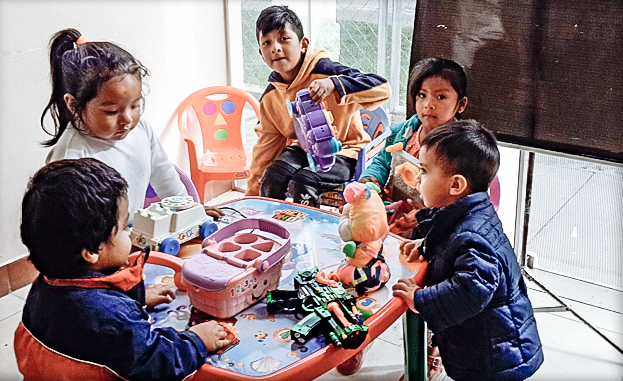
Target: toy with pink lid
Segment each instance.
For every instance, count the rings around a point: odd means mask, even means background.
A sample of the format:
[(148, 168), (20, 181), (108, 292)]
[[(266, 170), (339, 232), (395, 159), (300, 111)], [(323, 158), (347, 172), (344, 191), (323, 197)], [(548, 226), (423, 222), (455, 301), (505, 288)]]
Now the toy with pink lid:
[[(182, 267), (182, 278), (193, 306), (202, 311), (218, 318), (230, 318), (247, 307), (264, 298), (269, 290), (278, 288), (284, 258), (290, 251), (290, 232), (277, 223), (266, 219), (245, 218), (222, 228), (205, 239), (201, 253), (187, 260)], [(261, 232), (273, 234), (285, 241), (280, 243)], [(243, 232), (252, 228), (252, 232)]]

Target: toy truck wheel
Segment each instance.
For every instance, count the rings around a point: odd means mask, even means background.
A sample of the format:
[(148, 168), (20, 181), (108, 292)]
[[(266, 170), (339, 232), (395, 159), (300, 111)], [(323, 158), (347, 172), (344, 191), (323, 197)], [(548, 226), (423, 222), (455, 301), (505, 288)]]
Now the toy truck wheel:
[(180, 250), (180, 244), (176, 239), (172, 238), (167, 238), (161, 243), (160, 248), (160, 252), (161, 252), (177, 256)]
[(212, 234), (218, 230), (218, 226), (213, 222), (209, 222), (209, 221), (203, 223), (200, 228), (200, 235), (202, 239), (204, 239)]

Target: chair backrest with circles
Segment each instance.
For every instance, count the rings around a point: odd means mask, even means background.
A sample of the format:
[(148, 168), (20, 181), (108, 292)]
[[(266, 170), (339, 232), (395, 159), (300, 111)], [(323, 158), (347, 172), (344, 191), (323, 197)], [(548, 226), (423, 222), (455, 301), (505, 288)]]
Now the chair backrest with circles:
[[(204, 203), (205, 186), (207, 182), (214, 180), (233, 180), (249, 178), (249, 171), (251, 155), (245, 152), (242, 139), (243, 111), (245, 104), (249, 102), (259, 120), (259, 103), (255, 97), (243, 90), (227, 86), (216, 86), (202, 89), (188, 96), (181, 104), (178, 109), (178, 127), (188, 147), (191, 172), (191, 177), (199, 193), (200, 201)], [(188, 128), (188, 122), (191, 110), (195, 114), (201, 129), (202, 141), (195, 141)], [(201, 152), (196, 152), (199, 146), (203, 147)], [(219, 95), (225, 98), (215, 97)]]

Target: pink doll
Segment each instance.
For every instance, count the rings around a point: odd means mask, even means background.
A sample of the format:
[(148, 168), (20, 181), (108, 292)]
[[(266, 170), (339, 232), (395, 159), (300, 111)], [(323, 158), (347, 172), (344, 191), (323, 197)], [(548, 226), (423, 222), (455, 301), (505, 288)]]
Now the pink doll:
[(354, 182), (346, 186), (343, 195), (346, 202), (339, 223), (339, 234), (345, 242), (343, 250), (347, 257), (346, 260), (347, 264), (339, 267), (336, 273), (330, 273), (329, 278), (342, 282), (346, 288), (354, 288), (359, 296), (376, 290), (386, 283), (390, 277), (390, 271), (383, 257), (383, 242), (389, 232), (385, 205), (379, 196), (380, 188), (371, 182), (365, 184)]

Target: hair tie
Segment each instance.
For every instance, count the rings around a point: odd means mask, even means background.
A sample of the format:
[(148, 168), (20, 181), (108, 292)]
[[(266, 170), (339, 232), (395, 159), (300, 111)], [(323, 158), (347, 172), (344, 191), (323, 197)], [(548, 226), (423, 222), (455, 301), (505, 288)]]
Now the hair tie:
[(82, 35), (75, 41), (76, 45), (80, 45), (85, 43), (90, 42), (86, 37)]

